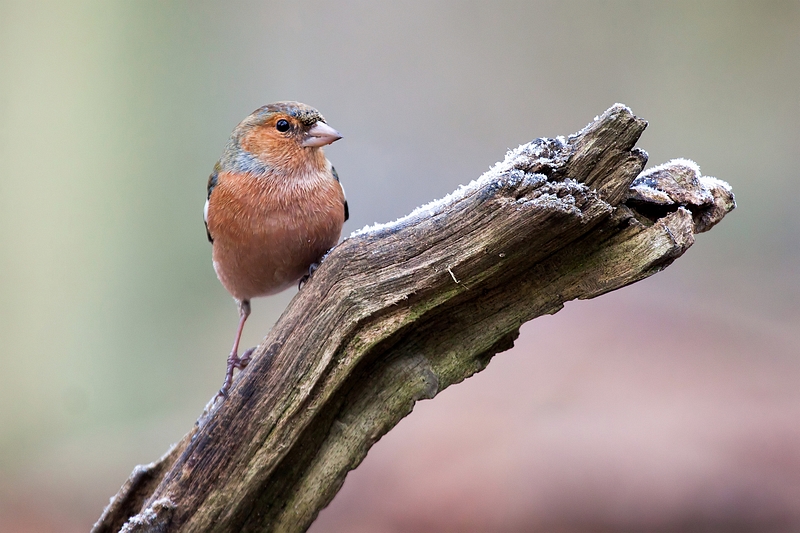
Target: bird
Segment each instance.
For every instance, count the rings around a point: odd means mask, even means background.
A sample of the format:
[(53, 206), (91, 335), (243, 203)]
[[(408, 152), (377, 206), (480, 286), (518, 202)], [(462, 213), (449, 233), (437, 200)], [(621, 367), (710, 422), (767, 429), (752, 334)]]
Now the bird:
[(338, 243), (344, 222), (349, 218), (348, 204), (336, 170), (324, 154), (323, 147), (341, 139), (342, 135), (329, 125), (316, 108), (294, 101), (281, 101), (260, 107), (238, 124), (208, 179), (204, 216), (207, 236), (212, 246), (212, 264), (219, 281), (233, 297), (238, 307), (239, 319), (222, 386), (217, 396), (227, 397), (235, 369), (242, 369), (249, 363), (254, 348), (238, 355), (242, 330), (251, 310), (251, 298), (273, 295), (295, 285), (302, 288), (327, 252)]

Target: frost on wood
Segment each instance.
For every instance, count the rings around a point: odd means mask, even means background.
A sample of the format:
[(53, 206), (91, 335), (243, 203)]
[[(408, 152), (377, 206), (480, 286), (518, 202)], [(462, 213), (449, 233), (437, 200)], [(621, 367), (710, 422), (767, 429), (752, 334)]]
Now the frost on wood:
[(427, 398), (483, 369), (494, 355), (511, 347), (523, 322), (560, 309), (569, 300), (591, 298), (640, 280), (665, 268), (694, 243), (694, 235), (715, 226), (735, 205), (730, 186), (718, 179), (701, 176), (698, 165), (680, 158), (642, 173), (648, 154), (634, 147), (646, 124), (625, 106), (615, 105), (579, 132), (567, 138), (538, 139), (512, 150), (482, 177), (394, 222), (364, 227), (335, 247), (259, 346), (250, 365), (236, 378), (228, 400), (212, 403), (191, 431), (159, 461), (135, 471), (94, 526), (94, 532), (275, 531), (304, 531), (341, 486), (348, 471), (356, 467), (373, 444), (412, 410), (416, 401)]

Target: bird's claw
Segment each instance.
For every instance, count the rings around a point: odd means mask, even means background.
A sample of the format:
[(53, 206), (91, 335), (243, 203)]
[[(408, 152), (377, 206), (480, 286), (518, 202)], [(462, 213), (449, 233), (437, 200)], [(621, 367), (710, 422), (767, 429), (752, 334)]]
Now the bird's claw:
[(302, 289), (303, 286), (309, 281), (311, 277), (314, 273), (319, 267), (319, 263), (311, 263), (308, 268), (308, 273), (303, 276), (299, 281), (298, 286), (298, 290)]
[(252, 355), (256, 348), (257, 347), (252, 347), (244, 352), (241, 356), (238, 357), (238, 363), (237, 368), (242, 369), (246, 367), (252, 359)]
[(229, 394), (230, 387), (233, 379), (233, 373), (235, 369), (243, 369), (248, 365), (252, 358), (252, 355), (256, 348), (256, 346), (247, 350), (240, 356), (234, 353), (230, 354), (227, 361), (227, 366), (226, 375), (221, 388), (217, 394), (215, 400), (221, 397), (227, 399)]

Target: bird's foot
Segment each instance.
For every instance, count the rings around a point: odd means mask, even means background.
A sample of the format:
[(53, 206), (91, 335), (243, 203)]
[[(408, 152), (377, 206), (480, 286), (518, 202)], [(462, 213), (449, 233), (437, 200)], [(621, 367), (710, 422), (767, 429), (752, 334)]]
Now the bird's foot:
[(237, 368), (242, 369), (246, 367), (252, 359), (252, 355), (256, 348), (257, 347), (252, 347), (244, 352), (240, 357), (239, 355), (239, 360)]
[(311, 263), (308, 268), (308, 273), (303, 276), (299, 281), (298, 286), (298, 290), (302, 289), (303, 286), (309, 281), (311, 277), (318, 268), (320, 263)]
[(240, 357), (235, 353), (230, 354), (227, 361), (226, 375), (222, 386), (215, 399), (222, 397), (227, 398), (233, 378), (234, 369), (243, 369), (248, 365), (251, 360), (255, 347), (246, 350)]

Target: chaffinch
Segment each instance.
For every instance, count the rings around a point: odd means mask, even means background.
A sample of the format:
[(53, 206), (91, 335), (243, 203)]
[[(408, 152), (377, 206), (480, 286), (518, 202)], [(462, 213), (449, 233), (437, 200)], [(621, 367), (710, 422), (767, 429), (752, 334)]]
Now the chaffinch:
[(234, 370), (244, 368), (249, 362), (253, 348), (238, 356), (238, 348), (244, 324), (250, 313), (250, 300), (255, 297), (272, 295), (307, 280), (320, 260), (339, 240), (343, 224), (349, 217), (347, 202), (336, 172), (321, 148), (341, 138), (316, 109), (298, 102), (277, 102), (257, 109), (234, 129), (223, 153), (208, 181), (208, 194), (204, 210), (204, 217), (208, 238), (212, 245), (213, 266), (220, 281), (236, 300), (240, 317), (220, 395), (227, 396)]

